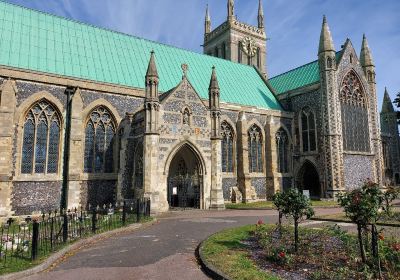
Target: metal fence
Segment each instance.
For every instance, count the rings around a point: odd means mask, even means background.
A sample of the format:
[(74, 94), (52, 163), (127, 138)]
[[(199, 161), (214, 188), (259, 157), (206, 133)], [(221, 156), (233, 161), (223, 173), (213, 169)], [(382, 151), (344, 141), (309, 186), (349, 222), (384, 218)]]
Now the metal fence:
[(19, 222), (15, 219), (11, 218), (4, 224), (0, 226), (0, 270), (24, 261), (34, 261), (60, 249), (67, 244), (85, 237), (119, 228), (129, 224), (140, 222), (143, 219), (150, 216), (150, 199), (139, 199), (137, 200), (127, 200), (115, 205), (106, 205), (93, 207), (89, 205), (88, 210), (78, 209), (74, 209), (66, 211), (55, 211), (33, 217), (29, 216)]

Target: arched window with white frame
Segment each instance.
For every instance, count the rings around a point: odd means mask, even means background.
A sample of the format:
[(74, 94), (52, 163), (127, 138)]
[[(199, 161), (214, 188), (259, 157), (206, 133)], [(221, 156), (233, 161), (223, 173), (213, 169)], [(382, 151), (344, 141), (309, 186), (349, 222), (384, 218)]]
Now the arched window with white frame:
[(248, 146), (249, 166), (249, 170), (251, 173), (256, 172), (263, 172), (263, 138), (261, 130), (256, 124), (252, 125), (248, 131)]

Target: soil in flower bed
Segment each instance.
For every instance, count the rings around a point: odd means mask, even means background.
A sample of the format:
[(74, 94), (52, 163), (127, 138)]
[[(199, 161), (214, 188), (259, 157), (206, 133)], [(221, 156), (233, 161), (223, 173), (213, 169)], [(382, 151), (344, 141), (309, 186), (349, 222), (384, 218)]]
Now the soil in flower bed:
[[(249, 256), (256, 264), (256, 265), (267, 273), (272, 273), (283, 279), (294, 279), (298, 280), (307, 279), (374, 279), (371, 267), (362, 263), (359, 257), (359, 249), (357, 239), (353, 236), (343, 231), (337, 226), (329, 228), (319, 229), (300, 229), (300, 244), (298, 253), (294, 253), (293, 234), (293, 227), (282, 227), (280, 232), (276, 226), (266, 225), (256, 225), (255, 232), (242, 242), (248, 246)], [(380, 249), (383, 279), (400, 279), (400, 246), (398, 240), (380, 240)]]

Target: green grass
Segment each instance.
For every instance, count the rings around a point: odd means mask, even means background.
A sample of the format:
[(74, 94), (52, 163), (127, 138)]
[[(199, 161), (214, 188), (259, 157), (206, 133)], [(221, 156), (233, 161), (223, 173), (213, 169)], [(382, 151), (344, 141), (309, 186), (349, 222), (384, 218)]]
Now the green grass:
[(243, 227), (225, 230), (213, 235), (203, 243), (202, 249), (202, 253), (206, 261), (228, 276), (232, 279), (249, 280), (276, 280), (280, 278), (271, 275), (268, 275), (264, 272), (258, 269), (256, 265), (248, 258), (248, 252), (245, 246), (240, 242), (243, 240), (248, 238), (255, 227), (254, 225), (249, 225)]
[[(256, 201), (258, 202), (242, 203), (229, 203), (225, 204), (226, 208), (229, 209), (257, 209), (274, 208), (273, 202), (271, 201)], [(332, 207), (339, 206), (336, 201), (326, 200), (312, 200), (311, 202), (312, 206), (317, 207)]]
[[(25, 253), (22, 255), (18, 255), (12, 256), (7, 253), (8, 260), (6, 264), (5, 264), (0, 261), (0, 276), (7, 274), (21, 271), (29, 269), (35, 266), (40, 264), (53, 254), (59, 251), (69, 245), (71, 245), (75, 242), (83, 239), (70, 240), (64, 244), (57, 244), (56, 248), (52, 251), (50, 251), (50, 244), (48, 241), (48, 250), (44, 250), (44, 244), (41, 245), (42, 250), (39, 249), (38, 255), (38, 259), (33, 262), (30, 258), (30, 252)], [(100, 228), (95, 235), (94, 235), (90, 233), (84, 237), (94, 236), (98, 234), (113, 230), (120, 228), (123, 228), (122, 222), (118, 222), (112, 225), (114, 226), (108, 230), (107, 223)], [(142, 217), (140, 223), (143, 224), (153, 221), (153, 217)], [(132, 222), (126, 224), (126, 226), (132, 225)], [(100, 226), (100, 224), (97, 225)]]
[[(336, 213), (334, 214), (317, 216), (316, 218), (326, 219), (330, 219), (338, 221), (350, 222), (350, 219), (346, 217), (344, 213)], [(400, 224), (400, 212), (394, 212), (392, 217), (382, 217), (382, 218), (378, 220), (378, 224), (381, 223), (396, 224)]]

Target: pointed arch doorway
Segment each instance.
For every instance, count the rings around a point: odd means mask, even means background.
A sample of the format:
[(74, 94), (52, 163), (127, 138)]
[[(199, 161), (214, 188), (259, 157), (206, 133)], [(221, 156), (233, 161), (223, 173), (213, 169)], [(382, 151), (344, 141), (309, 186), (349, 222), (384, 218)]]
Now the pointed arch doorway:
[(309, 161), (305, 161), (301, 168), (299, 170), (297, 174), (296, 182), (297, 184), (297, 188), (301, 190), (301, 191), (305, 190), (309, 190), (311, 199), (312, 198), (317, 198), (317, 199), (321, 197), (321, 186), (318, 172), (314, 165), (310, 162)]
[(168, 201), (170, 208), (195, 208), (200, 209), (201, 207), (203, 184), (203, 170), (201, 162), (197, 155), (189, 145), (185, 144), (180, 148), (171, 161), (168, 176)]

